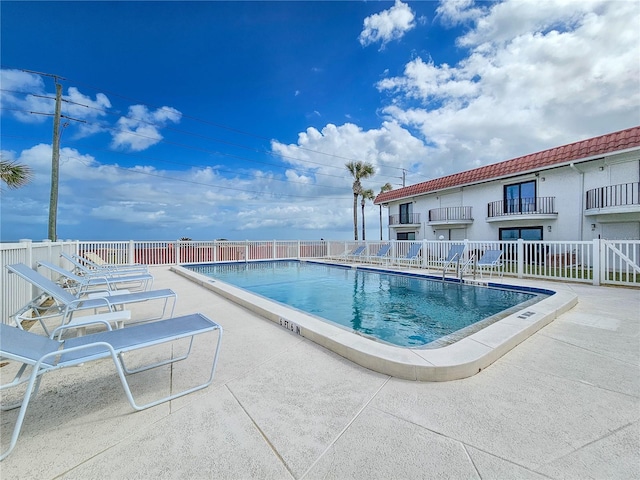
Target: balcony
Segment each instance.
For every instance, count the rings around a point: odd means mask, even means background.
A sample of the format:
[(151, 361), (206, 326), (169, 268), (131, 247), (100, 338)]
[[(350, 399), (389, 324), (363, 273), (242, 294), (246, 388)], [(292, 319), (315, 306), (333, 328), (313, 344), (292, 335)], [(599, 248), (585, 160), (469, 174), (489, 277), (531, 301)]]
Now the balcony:
[(585, 215), (629, 214), (627, 213), (635, 214), (640, 213), (640, 197), (639, 193), (640, 187), (640, 182), (629, 183), (607, 186), (593, 189), (586, 192), (586, 208)]
[(533, 198), (520, 198), (497, 201), (488, 203), (487, 222), (510, 221), (520, 221), (528, 219), (534, 219), (538, 220), (549, 219), (553, 220), (557, 218), (557, 212), (555, 209), (555, 197), (537, 197)]
[(420, 227), (420, 213), (411, 213), (409, 214), (397, 214), (389, 215), (389, 226), (393, 228), (408, 227)]
[(429, 210), (429, 216), (428, 225), (464, 225), (473, 223), (472, 212), (472, 206), (460, 206), (458, 207), (450, 207), (438, 208)]

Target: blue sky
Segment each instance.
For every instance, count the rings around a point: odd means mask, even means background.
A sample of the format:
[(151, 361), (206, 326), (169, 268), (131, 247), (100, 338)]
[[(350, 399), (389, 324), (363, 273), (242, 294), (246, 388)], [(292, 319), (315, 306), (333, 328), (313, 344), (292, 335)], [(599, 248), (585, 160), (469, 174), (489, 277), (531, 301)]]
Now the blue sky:
[[(495, 3), (454, 0), (435, 2), (397, 2), (1, 2), (0, 151), (4, 159), (29, 165), (36, 175), (26, 187), (0, 192), (1, 241), (46, 238), (50, 188), (54, 78), (33, 72), (58, 75), (63, 89), (63, 118), (57, 234), (60, 239), (122, 240), (227, 239), (350, 239), (353, 234), (351, 179), (344, 166), (347, 161), (362, 160), (373, 163), (377, 174), (362, 183), (376, 193), (388, 182), (399, 188), (404, 170), (407, 185), (640, 124), (640, 4), (635, 0), (571, 1), (510, 0)], [(367, 239), (379, 238), (379, 207), (366, 203)]]

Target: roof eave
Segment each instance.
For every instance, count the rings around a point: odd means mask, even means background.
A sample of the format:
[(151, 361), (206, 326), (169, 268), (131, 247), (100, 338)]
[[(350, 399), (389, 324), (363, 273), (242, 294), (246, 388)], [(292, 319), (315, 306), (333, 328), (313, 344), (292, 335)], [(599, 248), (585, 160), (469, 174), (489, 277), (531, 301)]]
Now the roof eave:
[[(506, 175), (496, 176), (472, 182), (468, 182), (463, 184), (458, 184), (426, 191), (419, 193), (410, 194), (379, 202), (374, 199), (374, 205), (388, 205), (389, 203), (425, 195), (438, 193), (457, 188), (463, 188), (490, 182), (497, 181), (529, 174), (553, 169), (571, 165), (577, 163), (582, 163), (596, 160), (640, 150), (640, 146), (635, 146), (629, 148), (593, 155), (576, 159), (569, 160), (535, 168), (512, 173)], [(411, 187), (402, 187), (406, 189)]]

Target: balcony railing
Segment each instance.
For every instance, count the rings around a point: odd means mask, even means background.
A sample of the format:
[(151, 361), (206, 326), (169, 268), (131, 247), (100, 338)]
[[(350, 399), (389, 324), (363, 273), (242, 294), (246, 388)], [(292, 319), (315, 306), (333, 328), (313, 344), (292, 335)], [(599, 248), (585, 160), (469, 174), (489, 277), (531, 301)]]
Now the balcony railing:
[(408, 224), (406, 225), (415, 224), (420, 224), (420, 213), (411, 213), (409, 214), (397, 214), (389, 215), (389, 225), (393, 226), (394, 225), (401, 225)]
[(593, 189), (586, 192), (586, 210), (591, 209), (635, 205), (640, 205), (639, 191), (640, 189), (640, 182), (629, 183), (607, 186)]
[(458, 207), (446, 207), (433, 209), (429, 210), (429, 222), (449, 222), (472, 221), (472, 206), (460, 206)]
[(488, 203), (488, 218), (497, 217), (519, 215), (533, 215), (556, 214), (555, 205), (555, 197), (534, 197), (530, 198), (521, 198), (504, 200)]

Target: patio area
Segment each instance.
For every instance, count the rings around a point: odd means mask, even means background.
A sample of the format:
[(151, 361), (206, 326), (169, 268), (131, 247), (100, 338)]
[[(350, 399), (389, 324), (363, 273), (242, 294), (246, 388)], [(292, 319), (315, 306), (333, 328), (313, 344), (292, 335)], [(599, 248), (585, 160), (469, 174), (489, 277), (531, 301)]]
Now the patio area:
[[(525, 284), (543, 288), (573, 290), (579, 297), (578, 304), (477, 375), (452, 382), (422, 383), (394, 378), (365, 369), (171, 272), (169, 267), (153, 267), (154, 288), (172, 288), (178, 295), (175, 316), (200, 311), (225, 328), (215, 382), (207, 389), (141, 412), (134, 412), (126, 400), (111, 361), (105, 360), (44, 375), (39, 394), (32, 400), (15, 451), (0, 464), (1, 479), (106, 478), (343, 479), (460, 478), (483, 479), (526, 478), (531, 479), (640, 478), (640, 290), (507, 279), (505, 283)], [(143, 400), (157, 397), (198, 377), (199, 358), (205, 363), (215, 342), (196, 344), (195, 358), (133, 377), (132, 388)], [(2, 412), (2, 445), (5, 449), (18, 411)], [(0, 368), (3, 383), (15, 372), (13, 364)], [(144, 314), (149, 305), (131, 307), (133, 318)]]

